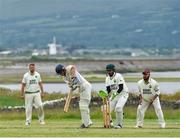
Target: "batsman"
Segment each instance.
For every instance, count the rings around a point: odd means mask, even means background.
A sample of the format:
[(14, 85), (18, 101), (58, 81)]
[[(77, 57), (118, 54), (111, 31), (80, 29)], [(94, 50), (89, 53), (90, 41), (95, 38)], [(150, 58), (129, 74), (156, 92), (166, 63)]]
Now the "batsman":
[[(106, 85), (106, 89), (108, 93), (110, 96), (110, 111), (111, 113), (114, 109), (116, 113), (116, 122), (114, 128), (119, 129), (123, 127), (123, 108), (127, 100), (129, 95), (128, 88), (125, 82), (123, 77), (120, 73), (116, 73), (115, 69), (115, 65), (111, 64), (109, 64), (106, 66), (107, 76), (105, 81)], [(111, 126), (113, 126), (112, 119), (111, 120)]]
[[(81, 128), (88, 128), (91, 124), (92, 126), (92, 122), (90, 118), (90, 113), (89, 106), (91, 99), (91, 93), (92, 87), (90, 83), (79, 73), (74, 65), (68, 65), (66, 68), (64, 65), (58, 64), (60, 65), (57, 65), (55, 70), (58, 75), (63, 76), (64, 81), (67, 83), (70, 89), (70, 93), (69, 94), (74, 91), (76, 91), (78, 90), (80, 94), (80, 97), (79, 106), (81, 114), (82, 124), (80, 127)], [(68, 97), (70, 97), (69, 95)]]

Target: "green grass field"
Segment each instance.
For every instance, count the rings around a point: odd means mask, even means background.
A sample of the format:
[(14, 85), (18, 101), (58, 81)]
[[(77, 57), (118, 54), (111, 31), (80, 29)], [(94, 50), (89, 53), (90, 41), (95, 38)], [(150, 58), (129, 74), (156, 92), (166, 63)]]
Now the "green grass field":
[[(45, 117), (46, 125), (41, 126), (38, 122), (37, 113), (34, 109), (33, 111), (32, 124), (29, 126), (25, 126), (25, 115), (24, 111), (20, 112), (0, 112), (0, 137), (9, 137), (13, 136), (20, 137), (180, 137), (180, 132), (179, 134), (180, 126), (180, 120), (179, 116), (180, 112), (180, 109), (175, 110), (173, 109), (163, 109), (165, 120), (167, 125), (166, 129), (160, 129), (158, 123), (157, 118), (153, 109), (151, 108), (146, 112), (144, 124), (144, 128), (140, 129), (134, 128), (136, 120), (136, 107), (125, 107), (124, 110), (125, 114), (124, 119), (124, 129), (107, 129), (103, 128), (103, 123), (102, 114), (99, 108), (91, 108), (91, 117), (94, 124), (90, 128), (86, 129), (81, 129), (79, 128), (81, 124), (80, 113), (79, 109), (70, 109), (68, 113), (64, 113), (62, 108), (54, 109), (45, 109)], [(112, 115), (113, 119), (115, 118), (114, 112)]]
[[(103, 125), (102, 112), (100, 111), (100, 107), (90, 107), (91, 113), (91, 117), (94, 124), (90, 128), (86, 129), (80, 129), (79, 127), (81, 123), (80, 112), (78, 108), (70, 108), (68, 113), (63, 113), (63, 108), (58, 107), (58, 108), (49, 109), (45, 109), (45, 117), (46, 125), (43, 126), (38, 123), (37, 112), (33, 109), (33, 117), (32, 115), (33, 120), (31, 126), (27, 127), (25, 125), (25, 111), (0, 111), (0, 137), (180, 137), (180, 109), (165, 108), (165, 107), (162, 108), (164, 115), (166, 121), (167, 127), (166, 129), (160, 129), (158, 125), (155, 113), (153, 108), (148, 109), (145, 116), (145, 123), (143, 129), (138, 129), (134, 128), (136, 119), (136, 115), (137, 105), (133, 106), (125, 106), (124, 111), (125, 115), (124, 116), (125, 120), (124, 121), (124, 128), (116, 130), (117, 129), (106, 129), (102, 127)], [(18, 91), (13, 92), (9, 90), (5, 89), (0, 89), (0, 107), (8, 106), (23, 105), (25, 101), (21, 99)], [(180, 91), (175, 94), (171, 95), (162, 95), (161, 99), (170, 101), (173, 100), (178, 100), (180, 95)], [(42, 101), (58, 99), (59, 98), (64, 97), (64, 95), (53, 93), (55, 94), (47, 94)], [(112, 117), (115, 118), (115, 114), (113, 112)]]
[(176, 120), (168, 120), (166, 121), (167, 125), (167, 129), (161, 129), (159, 128), (156, 120), (145, 120), (145, 124), (143, 129), (138, 129), (134, 128), (135, 122), (135, 120), (124, 120), (124, 128), (122, 129), (117, 129), (109, 128), (111, 129), (106, 129), (102, 127), (102, 122), (100, 119), (96, 120), (93, 120), (94, 123), (90, 128), (86, 129), (81, 129), (79, 128), (80, 122), (80, 120), (76, 119), (59, 119), (57, 120), (46, 120), (46, 125), (40, 125), (37, 120), (33, 120), (31, 126), (25, 126), (23, 120), (12, 120), (0, 121), (0, 136), (3, 137), (10, 137), (14, 136), (19, 137), (180, 137), (180, 132), (179, 134), (180, 126), (180, 122)]

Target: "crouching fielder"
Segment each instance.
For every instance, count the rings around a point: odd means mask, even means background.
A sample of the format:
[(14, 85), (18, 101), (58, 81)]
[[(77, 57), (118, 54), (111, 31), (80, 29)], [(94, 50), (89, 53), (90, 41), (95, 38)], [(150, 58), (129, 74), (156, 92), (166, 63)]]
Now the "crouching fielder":
[(35, 64), (31, 63), (30, 65), (29, 63), (29, 72), (25, 73), (22, 82), (21, 93), (21, 97), (24, 98), (25, 98), (25, 104), (26, 120), (25, 125), (30, 125), (32, 116), (32, 108), (34, 104), (37, 109), (38, 109), (39, 116), (39, 120), (40, 124), (44, 125), (45, 124), (44, 119), (44, 114), (43, 107), (41, 99), (41, 96), (44, 96), (43, 86), (42, 83), (41, 78), (39, 73), (35, 71)]
[(140, 101), (137, 110), (137, 119), (136, 128), (141, 128), (143, 125), (144, 115), (148, 107), (152, 104), (154, 107), (156, 114), (158, 118), (158, 123), (159, 121), (160, 128), (165, 128), (165, 123), (162, 110), (161, 107), (159, 97), (160, 92), (158, 84), (154, 79), (150, 78), (150, 71), (149, 69), (145, 69), (142, 74), (143, 74), (143, 80), (142, 78), (139, 82), (138, 80), (138, 87), (140, 95)]
[(63, 76), (64, 80), (68, 85), (70, 87), (71, 91), (75, 91), (75, 90), (79, 89), (80, 97), (79, 106), (81, 114), (82, 124), (80, 127), (83, 128), (88, 128), (92, 123), (91, 118), (90, 120), (90, 115), (89, 106), (91, 99), (91, 90), (92, 88), (90, 83), (86, 80), (85, 80), (83, 76), (81, 76), (74, 65), (70, 65), (66, 67), (62, 66), (64, 65), (58, 64), (60, 65), (57, 65), (55, 70), (57, 74)]
[[(124, 79), (120, 73), (116, 73), (115, 70), (115, 66), (112, 64), (108, 64), (106, 67), (107, 74), (106, 81), (106, 86), (107, 92), (111, 95), (110, 100), (110, 111), (111, 113), (114, 109), (116, 113), (116, 121), (114, 129), (115, 128), (122, 128), (123, 124), (123, 108), (127, 100), (129, 95), (128, 93), (128, 89), (125, 83)], [(111, 120), (111, 124), (112, 126), (112, 122)]]

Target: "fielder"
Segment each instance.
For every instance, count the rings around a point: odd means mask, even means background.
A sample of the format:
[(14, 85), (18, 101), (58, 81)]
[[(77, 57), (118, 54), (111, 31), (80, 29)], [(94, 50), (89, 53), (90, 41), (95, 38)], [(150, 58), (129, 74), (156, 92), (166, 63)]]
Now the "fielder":
[(90, 83), (82, 76), (79, 73), (74, 65), (70, 65), (66, 67), (62, 66), (64, 65), (58, 64), (60, 65), (57, 65), (55, 70), (58, 75), (63, 76), (64, 80), (68, 85), (71, 90), (74, 91), (79, 90), (80, 96), (79, 106), (81, 114), (82, 124), (80, 127), (81, 128), (88, 128), (91, 124), (92, 126), (92, 120), (91, 122), (90, 115), (89, 106), (91, 99), (91, 93), (92, 87)]
[(159, 121), (160, 128), (165, 128), (165, 123), (162, 110), (161, 107), (159, 97), (160, 92), (158, 83), (154, 80), (155, 79), (150, 78), (150, 69), (146, 69), (142, 72), (143, 75), (143, 79), (139, 80), (138, 83), (138, 87), (140, 95), (139, 94), (140, 99), (139, 104), (137, 110), (137, 119), (136, 128), (142, 128), (143, 126), (144, 115), (148, 107), (152, 104), (154, 107), (156, 114), (158, 118), (158, 123)]
[(44, 119), (44, 114), (43, 107), (41, 99), (41, 95), (43, 98), (44, 94), (43, 87), (41, 78), (39, 73), (35, 71), (35, 65), (36, 64), (33, 63), (29, 64), (29, 72), (25, 73), (22, 80), (21, 94), (21, 98), (25, 99), (25, 104), (26, 120), (25, 125), (29, 126), (31, 124), (32, 114), (32, 109), (33, 105), (38, 109), (39, 115), (39, 123), (43, 125), (45, 124)]
[[(114, 127), (118, 129), (123, 127), (123, 108), (127, 100), (129, 95), (128, 90), (129, 92), (128, 87), (127, 87), (123, 77), (120, 73), (116, 73), (115, 70), (115, 66), (112, 64), (108, 64), (106, 67), (107, 75), (105, 83), (106, 83), (106, 89), (107, 91), (110, 95), (110, 111), (111, 113), (114, 109), (116, 113), (116, 123)], [(111, 121), (111, 126), (113, 126), (112, 119)]]

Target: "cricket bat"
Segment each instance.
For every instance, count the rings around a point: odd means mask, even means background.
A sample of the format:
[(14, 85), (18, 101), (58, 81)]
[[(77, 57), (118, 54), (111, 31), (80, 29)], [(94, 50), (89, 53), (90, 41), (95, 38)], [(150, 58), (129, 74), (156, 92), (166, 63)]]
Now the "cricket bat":
[(71, 89), (67, 96), (64, 107), (64, 112), (67, 113), (69, 108), (70, 103), (72, 96), (72, 91)]

